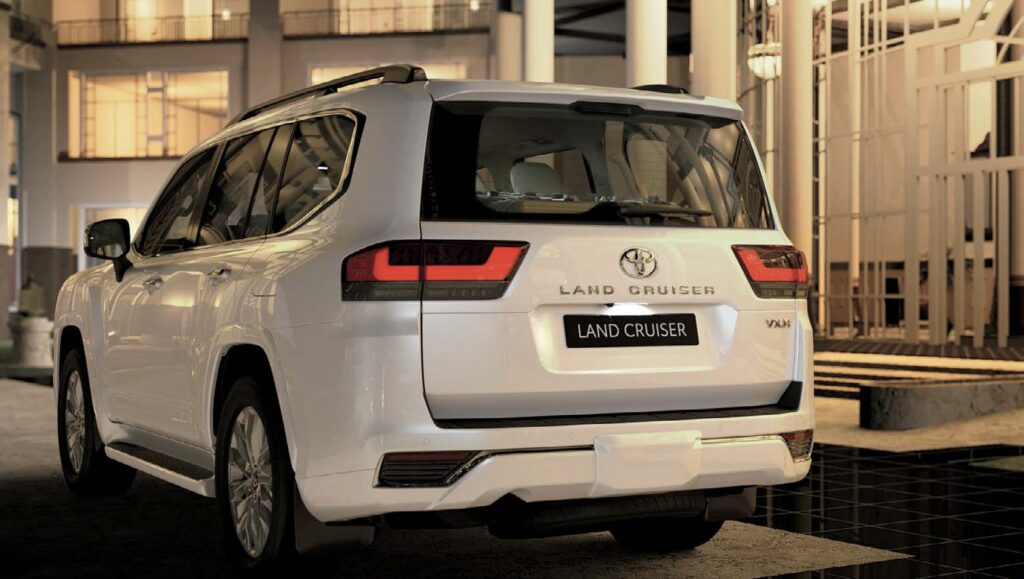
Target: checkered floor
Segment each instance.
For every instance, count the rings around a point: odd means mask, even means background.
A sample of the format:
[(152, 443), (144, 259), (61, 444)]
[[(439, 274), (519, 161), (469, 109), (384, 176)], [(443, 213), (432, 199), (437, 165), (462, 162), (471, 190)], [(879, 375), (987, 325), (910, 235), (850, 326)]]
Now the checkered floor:
[(990, 577), (1024, 577), (1024, 473), (1016, 468), (1024, 454), (1024, 447), (997, 446), (904, 453), (894, 453), (829, 445), (816, 445), (810, 476), (800, 483), (761, 490), (757, 515), (747, 522), (907, 554), (912, 558), (830, 569), (812, 573), (813, 577), (866, 578), (955, 576)]

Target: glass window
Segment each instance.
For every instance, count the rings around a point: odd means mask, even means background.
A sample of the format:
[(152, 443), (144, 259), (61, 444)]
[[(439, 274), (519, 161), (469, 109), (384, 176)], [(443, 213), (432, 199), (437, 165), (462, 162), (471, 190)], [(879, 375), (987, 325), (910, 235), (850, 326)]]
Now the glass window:
[(158, 201), (147, 221), (140, 249), (144, 255), (151, 255), (179, 250), (193, 245), (194, 239), (191, 233), (194, 216), (200, 203), (204, 181), (212, 165), (216, 149), (211, 148), (196, 155), (187, 160), (174, 175)]
[(286, 125), (278, 128), (264, 164), (256, 188), (246, 229), (246, 237), (266, 235), (270, 222), (270, 215), (293, 129), (293, 125)]
[(298, 122), (289, 149), (280, 191), (278, 195), (271, 232), (279, 232), (302, 219), (338, 189), (345, 174), (346, 164), (355, 128), (354, 120), (343, 116), (326, 116)]
[(424, 180), (424, 219), (550, 221), (657, 226), (770, 228), (765, 189), (755, 155), (739, 122), (726, 119), (650, 112), (626, 115), (555, 108), (491, 103), (461, 103), (435, 107), (429, 144), (429, 170)]
[(226, 71), (150, 71), (124, 74), (95, 74), (69, 73), (69, 131), (68, 154), (74, 158), (122, 158), (182, 156), (227, 123), (228, 75)]
[(253, 192), (259, 179), (264, 158), (274, 134), (274, 128), (231, 140), (226, 146), (220, 166), (212, 182), (200, 223), (198, 245), (211, 245), (246, 238), (246, 223)]

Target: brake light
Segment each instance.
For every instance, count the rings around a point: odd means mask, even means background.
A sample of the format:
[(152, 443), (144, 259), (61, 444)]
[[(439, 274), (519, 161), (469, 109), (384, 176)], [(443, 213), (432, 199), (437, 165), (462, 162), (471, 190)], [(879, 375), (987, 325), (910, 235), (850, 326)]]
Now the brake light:
[(808, 291), (808, 276), (804, 254), (793, 246), (746, 246), (736, 245), (733, 249), (756, 295), (762, 298), (805, 298)]
[(463, 241), (425, 241), (421, 242), (394, 242), (369, 248), (348, 257), (343, 265), (342, 278), (342, 298), (349, 301), (404, 300), (477, 300), (496, 299), (502, 296), (515, 273), (528, 247), (526, 243)]

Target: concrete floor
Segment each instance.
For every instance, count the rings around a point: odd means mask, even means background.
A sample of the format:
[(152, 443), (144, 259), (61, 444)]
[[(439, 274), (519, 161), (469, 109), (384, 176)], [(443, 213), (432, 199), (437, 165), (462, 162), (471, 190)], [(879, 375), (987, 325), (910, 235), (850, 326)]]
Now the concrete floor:
[[(38, 385), (0, 380), (0, 533), (0, 577), (221, 577), (227, 573), (213, 502), (141, 474), (126, 497), (102, 499), (78, 499), (67, 492), (58, 467), (52, 389)], [(621, 550), (606, 533), (542, 540), (500, 541), (482, 530), (432, 531), (382, 531), (374, 548), (321, 564), (321, 576), (354, 577), (567, 577), (701, 577), (730, 578), (788, 574), (895, 559), (905, 555), (844, 542), (743, 523), (729, 523), (711, 543), (690, 553), (673, 555), (635, 555)]]

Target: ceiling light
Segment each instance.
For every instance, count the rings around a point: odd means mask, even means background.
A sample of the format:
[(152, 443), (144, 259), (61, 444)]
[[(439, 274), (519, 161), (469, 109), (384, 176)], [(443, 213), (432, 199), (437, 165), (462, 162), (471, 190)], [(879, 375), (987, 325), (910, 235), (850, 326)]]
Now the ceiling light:
[(778, 77), (781, 70), (781, 45), (777, 42), (771, 42), (767, 43), (760, 43), (752, 46), (748, 49), (747, 56), (747, 61), (748, 67), (755, 76), (764, 80), (770, 80)]

